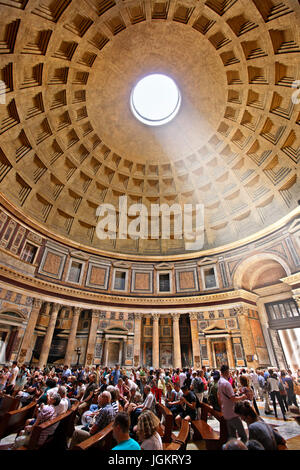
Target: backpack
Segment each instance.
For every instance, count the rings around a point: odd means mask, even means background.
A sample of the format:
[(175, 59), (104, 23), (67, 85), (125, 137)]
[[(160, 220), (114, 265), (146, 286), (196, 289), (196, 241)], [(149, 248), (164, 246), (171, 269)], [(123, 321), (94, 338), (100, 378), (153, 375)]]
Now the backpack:
[(196, 393), (203, 393), (205, 389), (205, 387), (203, 381), (199, 378), (195, 377), (193, 385), (195, 394)]

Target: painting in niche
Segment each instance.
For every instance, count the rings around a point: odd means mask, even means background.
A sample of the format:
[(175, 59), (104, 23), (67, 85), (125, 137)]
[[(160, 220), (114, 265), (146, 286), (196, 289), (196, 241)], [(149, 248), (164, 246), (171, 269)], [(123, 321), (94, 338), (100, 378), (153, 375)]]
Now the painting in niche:
[(145, 343), (145, 365), (147, 366), (151, 366), (152, 364), (152, 343)]
[(160, 347), (160, 363), (162, 367), (171, 366), (172, 364), (172, 345), (170, 344), (161, 344)]
[(225, 342), (217, 342), (219, 343), (214, 343), (214, 348), (216, 361), (216, 365), (219, 370), (223, 364), (228, 364), (228, 360), (227, 355), (226, 346)]

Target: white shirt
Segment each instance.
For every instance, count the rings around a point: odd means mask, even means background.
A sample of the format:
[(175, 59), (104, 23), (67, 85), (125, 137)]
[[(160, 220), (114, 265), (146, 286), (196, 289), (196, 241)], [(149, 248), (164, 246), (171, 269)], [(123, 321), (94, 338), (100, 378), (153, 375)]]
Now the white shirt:
[(136, 383), (129, 379), (128, 380), (129, 389), (131, 390), (135, 390), (136, 391), (138, 387)]
[(9, 380), (9, 385), (15, 385), (16, 379), (19, 372), (19, 368), (16, 366), (11, 370), (11, 376)]
[(67, 398), (62, 398), (59, 404), (55, 408), (56, 416), (58, 416), (64, 413), (68, 410), (68, 402)]
[(52, 395), (58, 393), (58, 387), (56, 387), (49, 389), (47, 392), (47, 396), (51, 397)]
[(180, 388), (181, 387), (182, 387), (184, 383), (184, 380), (185, 382), (187, 376), (186, 375), (184, 372), (181, 372), (179, 375)]
[(152, 411), (154, 407), (153, 405), (154, 401), (154, 395), (150, 392), (147, 396), (143, 404), (143, 406), (147, 409), (151, 410)]
[(141, 449), (144, 450), (163, 450), (163, 447), (161, 437), (158, 433), (158, 432), (155, 431), (153, 435), (149, 438), (143, 441), (143, 442), (141, 445)]

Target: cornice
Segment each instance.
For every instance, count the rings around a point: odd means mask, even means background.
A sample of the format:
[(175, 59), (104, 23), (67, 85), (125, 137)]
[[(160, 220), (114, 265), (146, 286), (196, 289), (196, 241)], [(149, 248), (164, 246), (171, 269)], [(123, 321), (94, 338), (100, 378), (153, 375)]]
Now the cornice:
[(258, 296), (242, 289), (211, 294), (187, 297), (148, 297), (130, 297), (99, 293), (82, 291), (73, 288), (51, 283), (38, 278), (34, 278), (13, 270), (6, 266), (0, 266), (0, 280), (16, 287), (22, 288), (25, 290), (30, 291), (30, 295), (34, 297), (35, 292), (39, 298), (42, 296), (54, 302), (59, 302), (62, 306), (65, 298), (69, 306), (70, 300), (76, 304), (88, 303), (90, 308), (93, 303), (96, 309), (100, 304), (119, 305), (129, 306), (130, 305), (139, 307), (154, 306), (162, 307), (167, 306), (184, 306), (188, 305), (193, 306), (210, 305), (213, 303), (226, 303), (247, 302), (254, 306)]
[(287, 277), (283, 278), (282, 278), (279, 280), (293, 287), (299, 285), (300, 285), (300, 271), (298, 272), (293, 274)]

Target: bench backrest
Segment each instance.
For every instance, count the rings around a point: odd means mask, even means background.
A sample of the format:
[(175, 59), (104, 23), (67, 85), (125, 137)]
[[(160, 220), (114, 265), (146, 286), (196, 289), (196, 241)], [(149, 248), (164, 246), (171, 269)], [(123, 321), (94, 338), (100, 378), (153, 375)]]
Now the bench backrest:
[(30, 439), (26, 449), (29, 450), (37, 449), (43, 446), (39, 446), (39, 441), (42, 431), (49, 430), (49, 428), (53, 427), (53, 433), (49, 434), (49, 436), (46, 443), (49, 443), (49, 440), (53, 439), (54, 435), (58, 432), (63, 431), (69, 429), (70, 422), (73, 420), (73, 416), (76, 412), (77, 407), (78, 405), (76, 403), (76, 409), (71, 409), (55, 418), (47, 421), (34, 427), (31, 433)]
[(19, 407), (20, 403), (20, 400), (9, 395), (3, 395), (2, 399), (1, 397), (0, 410), (0, 416), (2, 416), (7, 412), (15, 410)]
[(200, 401), (201, 413), (201, 420), (207, 422), (208, 413), (209, 414), (210, 414), (219, 421), (220, 425), (220, 443), (227, 442), (228, 433), (227, 435), (227, 427), (226, 422), (221, 412), (216, 410), (211, 406), (205, 403), (201, 402)]
[(156, 407), (157, 413), (160, 418), (164, 416), (164, 429), (162, 437), (162, 442), (164, 443), (168, 443), (172, 442), (173, 419), (173, 415), (171, 411), (165, 406), (157, 402)]
[(101, 450), (111, 450), (113, 446), (113, 422), (109, 423), (105, 428), (79, 444), (75, 445), (73, 449), (74, 450), (89, 450), (93, 448), (98, 447), (102, 442)]
[(20, 409), (8, 412), (1, 418), (0, 423), (0, 439), (11, 434), (19, 432), (20, 430), (24, 428), (26, 420), (32, 418), (36, 405), (36, 401), (33, 402), (26, 406)]
[(188, 421), (183, 419), (181, 423), (181, 427), (178, 435), (173, 440), (173, 442), (181, 444), (180, 447), (181, 450), (185, 450), (186, 448), (187, 443), (189, 435), (190, 429), (190, 427)]

